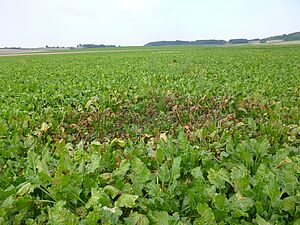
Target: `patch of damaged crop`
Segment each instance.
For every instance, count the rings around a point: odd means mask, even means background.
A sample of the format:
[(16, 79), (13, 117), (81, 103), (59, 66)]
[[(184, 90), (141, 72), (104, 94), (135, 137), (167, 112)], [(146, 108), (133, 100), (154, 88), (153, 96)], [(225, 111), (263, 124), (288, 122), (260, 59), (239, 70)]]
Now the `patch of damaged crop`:
[(170, 135), (175, 135), (179, 127), (183, 128), (190, 141), (196, 141), (197, 137), (196, 133), (201, 129), (207, 128), (208, 132), (218, 131), (222, 133), (225, 130), (229, 131), (234, 135), (235, 131), (241, 129), (244, 119), (251, 115), (256, 120), (261, 122), (267, 120), (265, 113), (275, 103), (263, 104), (251, 98), (238, 101), (230, 96), (210, 97), (206, 96), (202, 97), (192, 96), (187, 97), (174, 94), (162, 97), (158, 96), (141, 100), (139, 107), (136, 107), (136, 103), (131, 103), (121, 106), (117, 109), (107, 108), (103, 110), (95, 108), (81, 112), (75, 111), (66, 115), (59, 127), (59, 131), (50, 135), (55, 140), (60, 140), (62, 139), (75, 144), (81, 141), (89, 142), (96, 140), (103, 141), (116, 138), (123, 139), (129, 139), (136, 141), (146, 136), (154, 137), (158, 137), (163, 133)]

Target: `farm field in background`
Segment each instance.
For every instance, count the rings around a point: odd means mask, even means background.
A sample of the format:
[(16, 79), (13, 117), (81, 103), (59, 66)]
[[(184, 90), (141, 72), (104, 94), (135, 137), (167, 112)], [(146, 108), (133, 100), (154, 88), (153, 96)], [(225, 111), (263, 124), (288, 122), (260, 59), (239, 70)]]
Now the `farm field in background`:
[(270, 46), (247, 46), (235, 47), (152, 47), (128, 48), (108, 51), (73, 54), (0, 57), (0, 224), (202, 224), (300, 224), (300, 123), (300, 45)]

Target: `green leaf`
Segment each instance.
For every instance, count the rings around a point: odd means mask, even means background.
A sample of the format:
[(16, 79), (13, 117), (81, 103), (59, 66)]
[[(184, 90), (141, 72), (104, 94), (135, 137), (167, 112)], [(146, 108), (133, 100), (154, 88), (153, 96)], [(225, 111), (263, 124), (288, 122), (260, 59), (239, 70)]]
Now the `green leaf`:
[(85, 208), (89, 209), (89, 208), (93, 207), (95, 208), (103, 206), (101, 205), (110, 206), (111, 202), (109, 196), (103, 191), (105, 190), (99, 190), (95, 188), (92, 188), (91, 193), (91, 197), (87, 202), (85, 205)]
[(199, 222), (201, 221), (200, 225), (201, 224), (206, 224), (215, 225), (217, 224), (215, 218), (215, 217), (211, 208), (205, 203), (203, 204), (199, 204), (197, 207), (197, 211), (201, 217), (201, 220), (200, 218)]
[(285, 211), (290, 213), (291, 215), (295, 212), (296, 206), (296, 199), (293, 195), (292, 197), (289, 197), (285, 198), (281, 201), (280, 208)]
[(230, 176), (232, 181), (237, 181), (243, 179), (245, 177), (249, 176), (249, 172), (243, 164), (240, 165), (232, 168), (232, 171)]
[(144, 163), (139, 158), (135, 157), (131, 162), (131, 173), (129, 176), (133, 184), (133, 186), (136, 192), (137, 193), (135, 194), (142, 195), (142, 190), (147, 181), (150, 179), (150, 172)]
[(191, 170), (191, 173), (194, 178), (199, 179), (197, 178), (203, 179), (203, 174), (201, 168), (202, 167), (197, 167)]
[(130, 161), (126, 159), (125, 159), (121, 161), (119, 168), (118, 168), (113, 172), (113, 176), (120, 177), (124, 177), (127, 173), (128, 169), (129, 171), (130, 165)]
[(7, 189), (3, 190), (0, 188), (0, 202), (1, 202), (10, 196), (13, 196), (16, 192), (17, 188), (13, 186), (8, 187)]
[(2, 202), (1, 207), (6, 208), (11, 208), (13, 206), (14, 202), (14, 198), (12, 195), (8, 197)]
[(147, 191), (150, 196), (153, 197), (157, 197), (161, 195), (161, 189), (159, 184), (154, 181), (151, 182), (146, 185), (146, 187)]
[(156, 159), (159, 164), (161, 164), (163, 161), (165, 157), (165, 150), (166, 149), (162, 148), (162, 146), (159, 146), (156, 151)]
[(23, 196), (25, 197), (20, 197), (15, 200), (14, 204), (15, 208), (13, 208), (17, 211), (21, 212), (25, 212), (27, 211), (32, 207), (33, 203), (32, 198), (28, 196)]
[(242, 217), (247, 217), (250, 215), (248, 213), (240, 211), (241, 210), (235, 210), (237, 211), (233, 211), (231, 214), (232, 218), (236, 218), (235, 219)]
[(132, 208), (134, 207), (136, 203), (135, 202), (138, 198), (140, 196), (136, 195), (126, 194), (125, 193), (123, 194), (119, 197), (115, 203), (115, 206), (120, 207)]
[(225, 195), (221, 194), (217, 194), (214, 199), (214, 204), (216, 208), (221, 209), (223, 210), (227, 208), (227, 200)]
[(262, 139), (263, 140), (258, 141), (255, 139), (251, 139), (250, 142), (251, 144), (254, 148), (256, 152), (257, 156), (261, 157), (262, 158), (267, 155), (270, 148), (270, 145), (267, 138), (266, 137)]
[(232, 211), (235, 211), (246, 212), (254, 205), (254, 201), (251, 198), (242, 196), (240, 193), (236, 193), (236, 194), (232, 196), (229, 200), (230, 205), (229, 206)]
[(89, 163), (86, 167), (86, 173), (91, 173), (95, 172), (96, 169), (100, 167), (101, 156), (94, 154), (92, 154), (91, 159), (90, 165)]
[(122, 193), (121, 191), (113, 186), (109, 185), (105, 186), (104, 189), (105, 193), (106, 193), (113, 199), (118, 195)]
[(140, 214), (136, 212), (132, 213), (131, 213), (128, 218), (125, 218), (125, 220), (126, 224), (131, 225), (149, 225), (150, 223), (149, 219), (144, 215)]
[(181, 166), (180, 168), (181, 161), (181, 157), (176, 157), (173, 162), (171, 170), (171, 178), (173, 181), (178, 179), (180, 176), (180, 172)]
[(250, 173), (243, 164), (236, 167), (232, 168), (232, 171), (230, 175), (232, 181), (235, 187), (235, 190), (239, 192), (244, 193), (249, 190), (250, 190), (250, 184), (249, 177)]
[(272, 225), (265, 220), (259, 215), (257, 214), (255, 219), (252, 221), (256, 223), (254, 224), (263, 225)]
[(91, 211), (91, 213), (90, 211), (86, 218), (81, 221), (83, 223), (81, 224), (97, 225), (100, 218), (99, 212), (95, 211)]
[(281, 195), (280, 186), (275, 180), (271, 180), (270, 183), (266, 184), (264, 187), (263, 192), (270, 198), (271, 202), (276, 201), (274, 200), (279, 200)]
[(167, 165), (166, 164), (165, 162), (164, 164), (159, 167), (158, 170), (158, 176), (163, 185), (170, 180), (170, 173)]
[(227, 181), (230, 185), (230, 180), (228, 171), (226, 171), (226, 170), (222, 168), (218, 170), (210, 169), (208, 172), (208, 179), (212, 185), (213, 184), (216, 188), (222, 189), (225, 188), (225, 184)]
[(65, 208), (66, 202), (64, 201), (59, 201), (52, 207), (48, 207), (49, 218), (49, 222), (50, 224), (65, 225), (70, 225), (77, 224), (79, 223), (78, 218), (75, 214), (71, 213), (68, 209)]
[(171, 216), (167, 213), (169, 212), (163, 211), (152, 211), (148, 213), (148, 217), (151, 223), (151, 224), (156, 225), (169, 225), (171, 221)]
[(260, 201), (256, 201), (255, 205), (257, 213), (259, 214), (263, 214), (265, 212), (264, 209), (263, 205)]
[(131, 170), (133, 174), (131, 174), (131, 179), (132, 179), (136, 178), (140, 183), (144, 183), (149, 180), (150, 172), (146, 166), (142, 161), (142, 160), (136, 157), (131, 161)]

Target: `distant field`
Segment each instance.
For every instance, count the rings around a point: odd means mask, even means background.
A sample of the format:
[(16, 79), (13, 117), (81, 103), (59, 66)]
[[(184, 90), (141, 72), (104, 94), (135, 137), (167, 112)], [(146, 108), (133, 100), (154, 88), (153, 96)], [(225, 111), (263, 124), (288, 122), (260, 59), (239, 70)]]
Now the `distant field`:
[(6, 55), (10, 55), (29, 53), (35, 53), (41, 51), (39, 50), (29, 50), (13, 49), (0, 49), (0, 56)]
[[(120, 48), (101, 48), (81, 49), (72, 49), (68, 50), (64, 49), (48, 49), (28, 50), (24, 50), (4, 49), (0, 49), (0, 57), (3, 56), (23, 56), (42, 55), (53, 55), (70, 54), (74, 54), (95, 53), (104, 53), (115, 52), (113, 53), (122, 52), (143, 51), (164, 51), (164, 49), (153, 48), (145, 47), (124, 47)], [(168, 51), (168, 49), (165, 50)]]
[(282, 41), (278, 42), (271, 43), (269, 44), (278, 45), (299, 45), (300, 43), (300, 41)]
[[(300, 224), (300, 210), (300, 123), (299, 107), (300, 103), (300, 45), (245, 45), (236, 47), (144, 47), (104, 49), (76, 52), (53, 52), (22, 56), (0, 57), (0, 224), (175, 224)], [(18, 52), (6, 52), (5, 54), (21, 54)]]
[[(174, 48), (174, 46), (150, 47), (136, 47), (132, 46), (132, 47), (105, 48), (94, 48), (84, 49), (86, 48), (78, 49), (42, 49), (44, 48), (32, 50), (12, 49), (0, 49), (0, 57), (3, 56), (25, 56), (41, 54), (42, 55), (49, 55), (66, 54), (70, 54), (95, 53), (115, 52), (138, 51), (162, 51), (162, 49), (168, 51), (169, 48)], [(231, 47), (253, 45), (300, 45), (300, 41), (281, 41), (276, 40), (265, 44), (254, 43), (244, 44), (237, 44), (233, 45), (219, 46), (220, 47), (226, 47), (230, 46)], [(176, 47), (175, 45), (175, 48), (185, 48), (188, 46), (180, 46)], [(205, 48), (207, 46), (199, 46), (200, 47), (204, 47)], [(189, 47), (193, 47), (194, 46), (189, 46)], [(161, 49), (158, 48), (163, 48)]]

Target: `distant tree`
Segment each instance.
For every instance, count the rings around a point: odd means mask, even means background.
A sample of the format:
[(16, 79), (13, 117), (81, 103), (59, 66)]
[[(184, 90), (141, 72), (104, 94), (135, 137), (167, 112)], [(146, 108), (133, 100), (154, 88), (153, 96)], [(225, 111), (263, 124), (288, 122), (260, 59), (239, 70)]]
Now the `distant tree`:
[(233, 39), (229, 40), (229, 43), (234, 44), (244, 44), (249, 43), (249, 40), (245, 39)]
[(85, 48), (98, 48), (113, 47), (117, 47), (114, 45), (106, 45), (102, 44), (98, 45), (92, 44), (81, 44), (77, 45), (78, 47)]
[(283, 38), (285, 39), (283, 40), (287, 41), (300, 40), (300, 32), (298, 32), (289, 34)]
[(294, 33), (286, 34), (274, 36), (266, 38), (264, 39), (267, 41), (280, 40), (287, 41), (300, 40), (300, 32), (296, 32)]
[(145, 45), (146, 46), (169, 46), (186, 45), (225, 45), (226, 43), (226, 41), (224, 40), (203, 40), (189, 41), (185, 41), (178, 40), (174, 41), (163, 41), (151, 42)]

